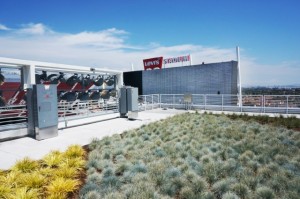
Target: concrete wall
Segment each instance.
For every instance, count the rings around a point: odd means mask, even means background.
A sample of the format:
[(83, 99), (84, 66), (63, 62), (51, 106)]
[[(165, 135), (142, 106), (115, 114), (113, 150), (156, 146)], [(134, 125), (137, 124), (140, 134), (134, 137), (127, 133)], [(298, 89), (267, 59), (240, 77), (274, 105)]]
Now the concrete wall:
[(218, 94), (218, 92), (221, 94), (237, 94), (238, 90), (237, 85), (237, 61), (229, 61), (231, 62), (226, 62), (207, 64), (195, 65), (191, 66), (177, 67), (163, 69), (151, 70), (143, 71), (142, 75), (143, 95), (152, 94), (183, 94), (187, 93), (200, 94)]

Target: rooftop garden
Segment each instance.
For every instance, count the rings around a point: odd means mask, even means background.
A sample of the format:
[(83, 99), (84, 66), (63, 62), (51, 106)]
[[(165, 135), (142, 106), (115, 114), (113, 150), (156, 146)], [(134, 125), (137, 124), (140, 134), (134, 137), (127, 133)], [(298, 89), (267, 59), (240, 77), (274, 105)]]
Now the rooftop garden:
[(267, 199), (278, 198), (288, 199), (299, 198), (300, 192), (300, 132), (294, 130), (299, 128), (299, 118), (284, 118), (280, 117), (273, 119), (263, 117), (237, 116), (202, 114), (196, 113), (182, 114), (125, 132), (101, 139), (95, 139), (84, 149), (76, 145), (71, 146), (64, 152), (54, 151), (47, 155), (42, 160), (36, 161), (26, 158), (18, 162), (9, 171), (0, 171), (0, 198), (50, 198), (119, 199), (172, 199), (208, 199), (263, 198)]
[(86, 183), (81, 189), (78, 195), (82, 198), (179, 198), (185, 199), (202, 198), (298, 198), (300, 194), (300, 136), (299, 132), (276, 126), (262, 125), (255, 121), (244, 121), (240, 119), (233, 120), (224, 115), (215, 115), (186, 113), (133, 130), (99, 140), (93, 140), (89, 146), (91, 150), (86, 167), (87, 171)]

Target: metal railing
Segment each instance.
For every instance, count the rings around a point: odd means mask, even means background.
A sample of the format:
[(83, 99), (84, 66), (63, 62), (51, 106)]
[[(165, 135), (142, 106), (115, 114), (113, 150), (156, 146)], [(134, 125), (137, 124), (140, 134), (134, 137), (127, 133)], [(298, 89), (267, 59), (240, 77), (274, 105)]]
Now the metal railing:
[(150, 110), (155, 108), (159, 108), (160, 106), (160, 95), (158, 94), (153, 94), (151, 95), (140, 95), (138, 99), (139, 106), (139, 110), (141, 111), (146, 110)]
[(65, 122), (65, 124), (69, 121), (73, 120), (102, 115), (105, 114), (114, 113), (118, 112), (118, 101), (115, 97), (114, 99), (106, 100), (101, 99), (99, 100), (90, 100), (84, 101), (76, 100), (72, 102), (59, 102), (58, 105), (58, 121), (61, 122)]
[(187, 101), (187, 95), (183, 94), (155, 94), (153, 95), (140, 95), (139, 100), (140, 110), (147, 110), (159, 107), (163, 108), (186, 109), (197, 109), (204, 110), (221, 111), (244, 112), (268, 113), (289, 114), (300, 114), (300, 95), (242, 95), (242, 105), (239, 104), (239, 95), (229, 95), (199, 94), (190, 94), (191, 99)]
[[(186, 95), (182, 94), (155, 94), (151, 95), (143, 95), (139, 96), (139, 111), (149, 110), (157, 108), (191, 109), (221, 111), (244, 112), (269, 113), (288, 114), (300, 114), (300, 95), (246, 95), (242, 96), (242, 104), (239, 106), (239, 95), (222, 95), (200, 94), (191, 94), (190, 101), (186, 101)], [(77, 100), (73, 102), (58, 102), (58, 118), (59, 122), (67, 122), (72, 120), (81, 119), (89, 117), (118, 112), (118, 98), (112, 98), (108, 100), (101, 99), (97, 100), (81, 101)], [(27, 112), (26, 105), (8, 105), (6, 106), (0, 107), (0, 131), (18, 128), (27, 128)]]
[(11, 106), (6, 106), (0, 107), (0, 131), (9, 130), (17, 128), (26, 128), (27, 126), (27, 112), (26, 105), (9, 105)]
[[(118, 112), (118, 100), (115, 98), (111, 98), (110, 100), (106, 100), (102, 99), (98, 100), (92, 100), (84, 101), (76, 100), (72, 102), (58, 102), (58, 122), (65, 122), (65, 125), (68, 121), (101, 115), (105, 114), (114, 113)], [(0, 107), (0, 131), (4, 131), (14, 129), (27, 128), (27, 109), (26, 105), (8, 105)]]

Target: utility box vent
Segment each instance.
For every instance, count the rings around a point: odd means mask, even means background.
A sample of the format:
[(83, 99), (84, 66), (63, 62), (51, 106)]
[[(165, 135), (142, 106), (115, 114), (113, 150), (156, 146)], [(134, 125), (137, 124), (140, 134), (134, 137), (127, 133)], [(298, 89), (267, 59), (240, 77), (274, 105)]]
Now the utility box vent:
[(119, 107), (120, 115), (121, 117), (125, 117), (128, 116), (128, 119), (136, 119), (138, 115), (138, 88), (126, 86), (121, 88), (120, 89)]
[(57, 96), (57, 85), (50, 85), (39, 84), (35, 85), (34, 84), (32, 89), (28, 89), (27, 94), (27, 98), (28, 120), (28, 135), (38, 140), (41, 140), (57, 136), (58, 134), (58, 119)]

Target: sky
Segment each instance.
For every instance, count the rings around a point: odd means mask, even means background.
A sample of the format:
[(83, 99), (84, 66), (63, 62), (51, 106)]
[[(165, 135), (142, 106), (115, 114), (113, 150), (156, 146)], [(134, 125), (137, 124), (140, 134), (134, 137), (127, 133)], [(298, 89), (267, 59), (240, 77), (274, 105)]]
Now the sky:
[[(133, 64), (134, 70), (143, 70), (143, 59), (161, 56), (168, 58), (184, 55), (192, 54), (193, 64), (209, 63), (236, 60), (236, 46), (240, 46), (242, 86), (268, 86), (300, 84), (300, 0), (279, 0), (265, 1), (253, 0), (249, 1), (243, 0), (131, 0), (50, 0), (0, 0), (0, 57), (5, 57), (21, 59), (105, 68), (126, 71), (130, 71)], [(182, 65), (172, 64), (165, 67), (174, 67)]]

